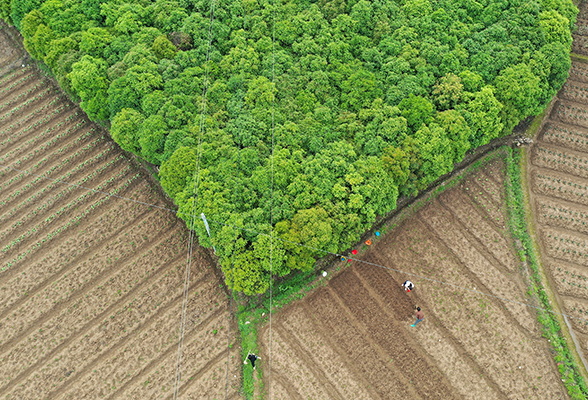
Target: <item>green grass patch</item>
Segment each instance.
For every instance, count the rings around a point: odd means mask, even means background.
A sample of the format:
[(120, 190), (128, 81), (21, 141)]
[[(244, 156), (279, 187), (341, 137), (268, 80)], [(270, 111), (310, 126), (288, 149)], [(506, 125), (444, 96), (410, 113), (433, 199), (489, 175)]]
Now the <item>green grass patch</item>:
[(509, 213), (509, 227), (514, 240), (520, 241), (522, 247), (518, 252), (521, 261), (526, 262), (530, 269), (529, 294), (540, 303), (537, 316), (542, 326), (543, 336), (549, 340), (555, 352), (555, 357), (561, 377), (568, 392), (572, 399), (577, 400), (588, 398), (588, 389), (574, 358), (567, 344), (559, 322), (553, 312), (541, 278), (540, 268), (533, 243), (528, 231), (527, 221), (525, 215), (525, 201), (521, 179), (522, 174), (521, 167), (522, 158), (520, 149), (506, 148), (507, 154), (506, 160), (507, 168), (506, 184), (507, 202)]

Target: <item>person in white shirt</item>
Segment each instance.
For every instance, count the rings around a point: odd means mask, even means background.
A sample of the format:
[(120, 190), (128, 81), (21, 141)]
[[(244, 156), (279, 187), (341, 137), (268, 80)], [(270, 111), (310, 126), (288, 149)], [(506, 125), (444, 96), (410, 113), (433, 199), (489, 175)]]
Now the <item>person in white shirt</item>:
[(414, 285), (411, 281), (407, 280), (402, 285), (402, 286), (406, 292), (409, 292), (414, 289)]

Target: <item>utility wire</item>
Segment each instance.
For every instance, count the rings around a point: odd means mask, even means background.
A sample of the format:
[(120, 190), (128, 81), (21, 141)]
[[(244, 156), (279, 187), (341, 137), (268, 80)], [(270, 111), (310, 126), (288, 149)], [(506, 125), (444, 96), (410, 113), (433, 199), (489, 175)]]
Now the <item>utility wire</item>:
[[(344, 256), (350, 260), (375, 266), (403, 274), (413, 276), (443, 284), (452, 286), (470, 291), (487, 296), (523, 305), (543, 311), (581, 321), (588, 322), (588, 319), (572, 316), (568, 314), (557, 312), (521, 302), (504, 298), (476, 290), (422, 276), (412, 273), (377, 264), (346, 256), (341, 253), (332, 252), (281, 238), (276, 235), (275, 240), (316, 251), (340, 257)], [(145, 205), (162, 209), (176, 213), (177, 211), (175, 210), (143, 202), (106, 192), (101, 191), (62, 181), (52, 179), (4, 165), (0, 165), (0, 167), (14, 170), (18, 172), (22, 172), (37, 176), (60, 183), (81, 188), (95, 192)], [(207, 219), (209, 222), (257, 235), (262, 235), (271, 236), (266, 233), (218, 221), (211, 219)]]
[[(227, 364), (225, 390), (225, 400), (228, 400), (229, 367), (230, 363), (231, 333), (231, 322), (234, 292), (234, 268), (236, 245), (238, 237), (238, 230), (234, 230), (233, 246), (231, 254), (231, 273), (230, 286), (231, 296), (229, 304), (228, 329), (227, 350)], [(241, 118), (238, 118), (237, 141), (237, 169), (235, 177), (235, 184), (233, 188), (233, 196), (234, 214), (237, 215), (237, 208), (238, 182), (240, 178), (240, 154), (241, 138), (242, 122)], [(243, 92), (244, 74), (244, 67), (242, 62), (241, 64), (241, 71), (239, 91), (239, 101), (238, 116), (241, 116), (241, 112), (243, 107), (243, 100), (244, 96)], [(245, 28), (246, 11), (244, 6), (243, 9), (244, 17), (243, 24)], [(246, 37), (245, 39), (245, 47), (246, 49)]]
[(208, 43), (205, 61), (205, 72), (203, 86), (203, 90), (199, 128), (199, 139), (198, 146), (197, 165), (193, 179), (194, 183), (193, 190), (194, 197), (189, 229), (189, 241), (184, 284), (184, 288), (178, 346), (177, 364), (173, 399), (176, 400), (179, 396), (181, 377), (181, 368), (185, 331), (185, 325), (187, 308), (189, 293), (191, 266), (194, 243), (196, 211), (197, 206), (200, 175), (199, 173), (201, 160), (203, 135), (206, 109), (207, 88), (208, 84), (210, 57), (212, 44), (215, 0), (211, 0), (210, 11), (210, 18)]
[(271, 155), (271, 192), (270, 215), (270, 268), (269, 281), (270, 285), (269, 290), (270, 294), (269, 309), (269, 345), (268, 368), (268, 399), (271, 400), (271, 376), (272, 354), (272, 306), (273, 284), (272, 278), (273, 270), (273, 246), (274, 242), (273, 229), (273, 213), (274, 191), (274, 155), (275, 117), (275, 98), (276, 94), (275, 85), (275, 24), (276, 4), (275, 0), (272, 0), (272, 85), (272, 99), (271, 122), (271, 138), (272, 142)]

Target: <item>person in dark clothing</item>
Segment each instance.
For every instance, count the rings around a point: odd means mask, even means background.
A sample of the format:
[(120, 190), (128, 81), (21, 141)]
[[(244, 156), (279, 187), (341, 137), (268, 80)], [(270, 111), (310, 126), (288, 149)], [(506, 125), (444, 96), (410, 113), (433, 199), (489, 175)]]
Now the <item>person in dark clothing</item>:
[(423, 312), (422, 312), (420, 307), (417, 307), (416, 316), (416, 321), (415, 323), (411, 325), (411, 327), (415, 327), (419, 322), (423, 321), (424, 317), (424, 316)]
[(259, 357), (252, 353), (250, 353), (247, 357), (247, 358), (244, 362), (244, 364), (247, 364), (247, 359), (250, 360), (250, 361), (252, 365), (254, 371), (255, 369), (255, 362), (257, 359), (261, 359), (261, 357)]

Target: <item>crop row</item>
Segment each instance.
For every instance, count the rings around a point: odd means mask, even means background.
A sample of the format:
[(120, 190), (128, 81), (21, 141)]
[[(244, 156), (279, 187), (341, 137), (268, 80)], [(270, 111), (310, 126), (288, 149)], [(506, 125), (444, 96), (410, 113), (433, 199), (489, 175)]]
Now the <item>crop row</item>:
[[(50, 155), (55, 157), (60, 162), (44, 172), (43, 176), (39, 176), (34, 179), (32, 183), (33, 185), (42, 179), (46, 178), (56, 171), (70, 164), (76, 158), (96, 146), (104, 140), (104, 136), (101, 136), (80, 149), (77, 150), (74, 154), (64, 158), (60, 158), (61, 153), (67, 148), (71, 147), (75, 148), (73, 144), (69, 144), (66, 148), (61, 148)], [(0, 206), (5, 205), (21, 193), (27, 191), (25, 190), (21, 189), (15, 193), (11, 193), (4, 201), (0, 202)], [(78, 167), (56, 180), (64, 180), (62, 178), (71, 176), (71, 172), (80, 170), (81, 164)], [(14, 163), (17, 166), (23, 161), (27, 159), (27, 157), (22, 158)], [(46, 162), (48, 158), (43, 158), (41, 161)], [(81, 135), (78, 139), (82, 139), (85, 135)], [(108, 146), (109, 151), (114, 146)], [(25, 189), (29, 188), (31, 184), (28, 184)], [(33, 156), (31, 153), (29, 157)], [(39, 165), (40, 161), (36, 164)]]
[(22, 75), (26, 72), (30, 72), (31, 68), (30, 66), (26, 66), (26, 67), (18, 69), (8, 75), (4, 76), (0, 81), (0, 87), (4, 85), (7, 82), (11, 80), (20, 75)]
[[(19, 236), (10, 243), (3, 247), (1, 251), (4, 253), (6, 252), (33, 234), (39, 231), (39, 229), (52, 221), (57, 217), (58, 217), (65, 211), (71, 209), (69, 208), (78, 202), (74, 201), (69, 203), (48, 217), (43, 221)], [(124, 158), (121, 154), (118, 157), (110, 161), (97, 170), (96, 172), (99, 173), (103, 171), (110, 166), (114, 165), (118, 161)], [(61, 196), (57, 195), (58, 200)], [(92, 162), (89, 159), (88, 162)], [(6, 233), (8, 232), (4, 232), (3, 235)], [(82, 198), (81, 196), (78, 200)]]
[(580, 212), (568, 210), (568, 209), (543, 204), (541, 208), (546, 208), (554, 211), (570, 215), (570, 217), (563, 215), (559, 214), (545, 213), (542, 215), (546, 218), (566, 221), (580, 223), (586, 226), (588, 219), (588, 214), (584, 214)]
[(35, 74), (31, 73), (31, 74), (25, 76), (14, 82), (8, 86), (0, 90), (0, 95), (13, 90), (14, 88), (30, 79), (35, 77)]
[[(12, 156), (22, 150), (27, 148), (31, 144), (57, 129), (66, 124), (67, 120), (62, 120), (64, 121), (59, 121), (56, 125), (48, 127), (43, 131), (27, 141), (16, 148), (8, 152), (2, 157), (0, 157), (0, 162), (4, 162), (10, 156)], [(85, 121), (82, 121), (71, 127), (57, 136), (56, 135), (56, 139), (60, 139), (74, 132), (85, 124)], [(35, 154), (41, 150), (45, 150), (47, 146), (45, 145), (35, 151)], [(22, 162), (23, 160), (19, 160)]]
[(574, 239), (565, 238), (549, 234), (548, 234), (547, 238), (552, 238), (557, 242), (558, 240), (562, 243), (572, 244), (577, 246), (580, 247), (586, 247), (586, 244), (582, 242), (573, 240)]
[[(4, 135), (9, 133), (16, 127), (21, 126), (24, 122), (32, 119), (38, 114), (44, 113), (46, 109), (51, 107), (61, 100), (60, 96), (56, 95), (52, 101), (36, 108), (22, 118), (18, 121), (12, 124), (5, 129), (0, 131), (0, 135)], [(4, 145), (6, 141), (2, 141), (4, 142), (0, 142), (0, 146)], [(12, 139), (9, 137), (8, 142)]]
[[(550, 125), (546, 131), (544, 132), (544, 136), (557, 138), (558, 139), (562, 139), (571, 142), (571, 143), (588, 144), (587, 140), (575, 138), (569, 136), (579, 136), (577, 137), (588, 139), (588, 135), (577, 131), (573, 131), (553, 125)], [(561, 133), (555, 133), (559, 131)]]
[(562, 269), (561, 267), (557, 267), (557, 270), (561, 272), (563, 272), (567, 275), (571, 275), (573, 279), (574, 278), (583, 279), (584, 281), (588, 281), (588, 277), (578, 274), (576, 274), (567, 270)]
[(543, 153), (543, 156), (538, 155), (538, 158), (546, 162), (551, 162), (556, 164), (560, 164), (567, 165), (575, 169), (579, 169), (588, 171), (588, 159), (584, 159), (573, 156), (568, 155), (564, 153), (555, 150), (551, 150), (537, 146), (535, 148), (538, 153)]
[[(577, 323), (581, 325), (583, 321), (584, 325), (588, 325), (588, 320), (587, 320), (583, 317), (570, 317), (581, 321), (576, 321)], [(572, 310), (580, 313), (580, 315), (584, 313), (588, 315), (588, 310), (578, 309), (580, 308), (573, 307)], [(567, 282), (568, 284), (572, 286), (576, 286), (580, 288), (588, 289), (588, 286), (584, 285), (578, 285), (571, 282)], [(563, 283), (564, 282), (566, 281), (562, 279)]]
[(563, 97), (567, 99), (580, 102), (585, 103), (588, 96), (588, 89), (578, 86), (573, 85), (566, 82), (564, 85)]
[(585, 214), (581, 212), (569, 210), (569, 209), (553, 206), (547, 204), (543, 204), (541, 208), (553, 209), (551, 210), (557, 211), (568, 214), (572, 216), (584, 218), (588, 219), (588, 214)]
[(28, 96), (33, 92), (42, 87), (46, 85), (43, 81), (36, 83), (34, 86), (30, 88), (25, 91), (23, 91), (18, 95), (6, 101), (2, 104), (0, 104), (0, 110), (1, 110), (16, 102), (23, 97), (27, 97)]
[[(23, 172), (13, 177), (9, 180), (4, 183), (0, 186), (0, 191), (23, 178), (25, 176), (29, 176), (32, 172), (32, 171), (36, 169), (45, 162), (47, 161), (47, 158), (43, 158), (34, 165)], [(93, 134), (95, 128), (93, 128), (88, 131), (80, 135), (79, 141), (80, 140), (86, 139)], [(66, 134), (66, 132), (62, 132), (62, 133), (56, 136), (53, 140), (57, 140), (58, 139)], [(38, 150), (34, 151), (38, 153)], [(43, 146), (40, 147), (44, 148)]]
[[(74, 169), (63, 176), (54, 184), (50, 185), (46, 188), (42, 189), (39, 193), (43, 193), (47, 189), (53, 187), (57, 182), (61, 183), (65, 183), (66, 179), (72, 177), (75, 173), (80, 172), (89, 165), (98, 161), (102, 158), (106, 158), (112, 147), (110, 147), (94, 157), (85, 161)], [(90, 175), (82, 179), (81, 182), (86, 182), (87, 180), (96, 176), (96, 174), (100, 173), (107, 167), (112, 165), (112, 161), (116, 161), (120, 160), (122, 156), (118, 156), (113, 160), (112, 160), (95, 171)], [(34, 185), (29, 183), (22, 190), (20, 189), (11, 195), (10, 201), (20, 194), (25, 192), (29, 189), (34, 188)], [(15, 214), (16, 210), (28, 203), (28, 200), (24, 200), (18, 205), (12, 209), (9, 213), (4, 214), (10, 217)]]
[(53, 87), (49, 87), (49, 88), (30, 98), (26, 101), (25, 102), (20, 104), (16, 107), (12, 109), (7, 113), (3, 115), (0, 117), (0, 121), (2, 121), (9, 117), (10, 117), (16, 113), (21, 111), (21, 109), (25, 108), (36, 101), (40, 100), (41, 99), (53, 91)]
[[(10, 268), (30, 254), (35, 250), (41, 247), (45, 242), (49, 241), (72, 226), (77, 224), (91, 212), (120, 191), (130, 185), (132, 181), (138, 178), (139, 173), (131, 178), (121, 187), (114, 190), (84, 211), (81, 215), (72, 218), (65, 224), (56, 230), (46, 235), (42, 239), (35, 243), (26, 251), (16, 256), (4, 266), (1, 270), (4, 271), (9, 268)], [(121, 171), (120, 173), (109, 178), (103, 185), (99, 186), (96, 190), (101, 190), (101, 188), (113, 182), (123, 175), (127, 171)], [(73, 187), (69, 189), (73, 191)]]
[[(65, 179), (70, 178), (73, 174), (82, 171), (83, 173), (83, 168), (90, 162), (92, 162), (92, 159), (88, 159), (83, 163), (79, 165), (74, 169), (56, 179), (49, 179), (52, 183), (45, 187), (39, 190), (33, 195), (19, 205), (15, 207), (9, 212), (0, 217), (0, 220), (10, 217), (22, 206), (24, 206), (31, 201), (29, 200), (40, 196), (60, 183), (65, 184)], [(64, 163), (54, 166), (43, 175), (38, 176), (31, 182), (22, 188), (13, 193), (0, 203), (0, 205), (5, 205), (15, 199), (20, 195), (26, 193), (31, 188), (35, 188), (35, 186), (39, 181), (47, 179), (47, 175), (59, 168), (63, 167)], [(113, 147), (109, 147), (101, 153), (93, 158), (96, 159), (104, 156), (111, 151)]]
[(584, 55), (585, 53), (586, 55), (586, 48), (588, 44), (588, 41), (586, 37), (579, 35), (575, 35), (574, 33), (573, 37), (572, 48), (572, 52)]
[[(571, 191), (571, 188), (587, 190), (588, 186), (573, 182), (568, 181), (562, 178), (555, 178), (545, 175), (537, 174), (537, 178), (545, 179), (561, 186), (554, 186), (543, 184), (544, 187), (548, 187), (552, 189), (556, 189), (562, 192), (562, 187), (564, 193), (574, 193), (582, 197), (586, 194), (579, 192)], [(566, 188), (567, 185), (570, 188)], [(537, 186), (542, 186), (541, 184)]]
[[(5, 141), (1, 143), (2, 145), (6, 142), (10, 142), (12, 139), (16, 138), (49, 122), (56, 116), (60, 114), (71, 106), (68, 102), (62, 105), (53, 109), (51, 113), (46, 115), (45, 117), (29, 125), (21, 130), (10, 138)], [(61, 121), (58, 122), (57, 127), (61, 126), (72, 121), (77, 113), (68, 116)], [(27, 143), (31, 142), (38, 138), (38, 135), (35, 139), (30, 139)], [(60, 99), (58, 98), (54, 102)]]

